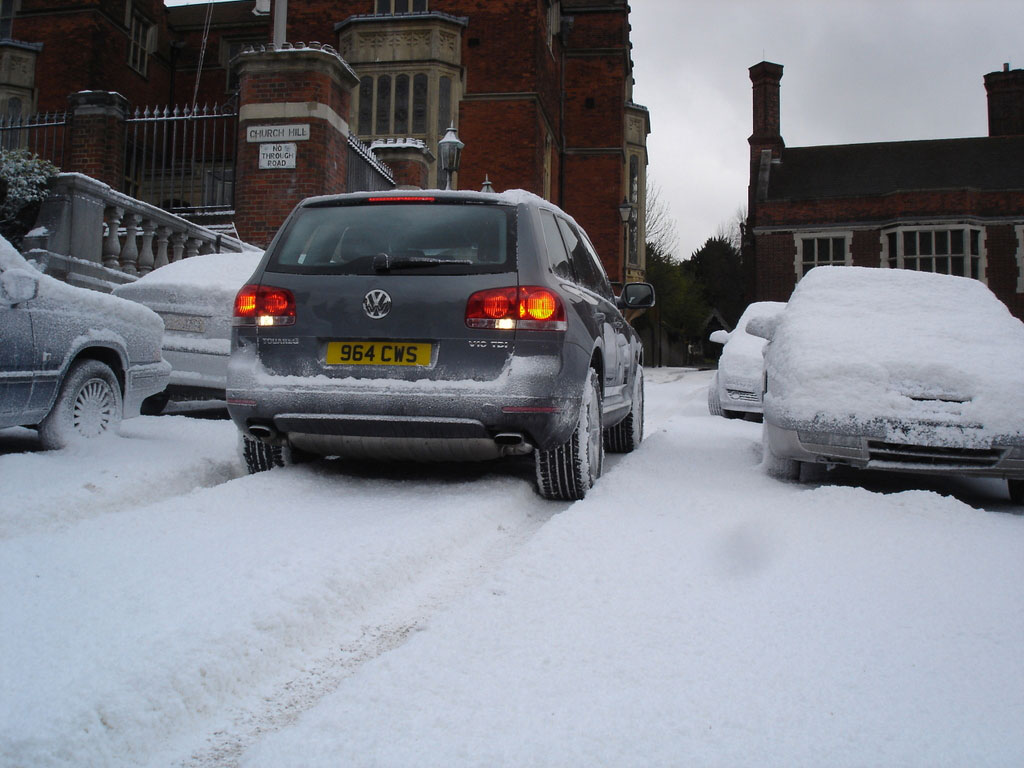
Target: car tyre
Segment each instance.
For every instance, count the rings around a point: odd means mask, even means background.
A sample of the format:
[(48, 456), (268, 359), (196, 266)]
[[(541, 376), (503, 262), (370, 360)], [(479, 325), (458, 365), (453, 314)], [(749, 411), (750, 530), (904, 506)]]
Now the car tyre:
[(711, 415), (716, 416), (724, 416), (718, 389), (718, 374), (716, 373), (709, 387), (708, 394), (708, 408)]
[(769, 439), (765, 435), (762, 440), (763, 448), (763, 466), (767, 474), (780, 479), (794, 481), (799, 481), (801, 476), (801, 465), (800, 461), (779, 456), (772, 451)]
[(1008, 492), (1011, 501), (1023, 508), (1018, 510), (1016, 514), (1024, 514), (1024, 479), (1011, 479), (1007, 479)]
[(155, 416), (163, 413), (170, 399), (167, 392), (160, 392), (144, 399), (141, 405), (140, 410), (141, 415), (151, 415)]
[(630, 411), (622, 421), (604, 431), (604, 446), (606, 451), (617, 453), (628, 453), (634, 451), (641, 443), (643, 436), (644, 410), (644, 383), (642, 367), (638, 366), (633, 386), (633, 397)]
[(311, 455), (303, 451), (294, 448), (288, 443), (281, 445), (268, 443), (240, 433), (240, 450), (250, 475), (280, 467), (284, 467), (306, 462), (311, 459)]
[(54, 406), (38, 427), (39, 438), (45, 450), (61, 448), (80, 439), (93, 438), (116, 430), (122, 418), (122, 397), (119, 382), (113, 370), (102, 362), (85, 358), (72, 364), (63, 380)]
[(601, 406), (599, 384), (596, 372), (591, 369), (584, 383), (579, 416), (570, 438), (563, 443), (547, 449), (538, 449), (535, 454), (536, 476), (538, 492), (545, 498), (570, 501), (583, 499), (602, 472), (604, 451), (603, 431), (601, 427)]

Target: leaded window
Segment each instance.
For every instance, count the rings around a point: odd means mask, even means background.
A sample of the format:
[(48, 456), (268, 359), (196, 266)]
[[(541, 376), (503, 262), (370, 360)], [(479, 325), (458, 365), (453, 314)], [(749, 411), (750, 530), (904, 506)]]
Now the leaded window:
[(798, 278), (806, 275), (813, 267), (826, 265), (841, 266), (849, 264), (847, 244), (850, 238), (845, 234), (840, 235), (826, 233), (807, 236), (799, 236), (797, 240), (798, 244)]
[(416, 13), (422, 13), (427, 11), (427, 0), (376, 0), (375, 7), (376, 13), (382, 15), (402, 14), (411, 12)]
[(13, 20), (15, 13), (15, 0), (0, 0), (0, 39), (7, 40), (11, 39), (12, 34)]
[(390, 133), (391, 103), (391, 78), (387, 75), (383, 75), (377, 78), (376, 135), (385, 135)]
[(147, 19), (140, 14), (132, 12), (131, 16), (129, 30), (128, 62), (130, 67), (143, 76), (147, 75), (148, 63), (148, 56), (151, 46), (151, 38), (154, 27)]
[(395, 79), (394, 133), (398, 135), (403, 135), (408, 132), (409, 124), (409, 76), (405, 74), (399, 74)]
[(903, 228), (886, 233), (884, 259), (889, 267), (969, 277), (984, 280), (983, 258), (980, 229), (966, 226), (937, 228)]
[(426, 133), (427, 118), (427, 108), (428, 78), (426, 74), (416, 74), (413, 80), (412, 134), (422, 134)]

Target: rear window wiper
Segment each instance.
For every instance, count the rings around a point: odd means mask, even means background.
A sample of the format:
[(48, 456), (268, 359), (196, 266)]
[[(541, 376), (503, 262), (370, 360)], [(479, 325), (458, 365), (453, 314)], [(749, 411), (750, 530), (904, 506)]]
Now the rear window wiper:
[(438, 258), (421, 256), (394, 257), (386, 253), (378, 253), (373, 258), (373, 268), (375, 272), (385, 272), (397, 269), (414, 269), (453, 265), (460, 265), (471, 266), (474, 262), (467, 260), (442, 259)]

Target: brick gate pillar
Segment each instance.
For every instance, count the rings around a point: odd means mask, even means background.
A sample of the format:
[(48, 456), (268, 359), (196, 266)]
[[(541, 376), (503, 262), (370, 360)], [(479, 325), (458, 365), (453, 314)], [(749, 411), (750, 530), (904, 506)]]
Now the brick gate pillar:
[(84, 174), (104, 183), (120, 192), (124, 182), (124, 165), (126, 122), (129, 102), (117, 92), (93, 91), (82, 91), (69, 96), (69, 110), (71, 114), (70, 134), (68, 140), (68, 151), (62, 170)]
[(405, 139), (390, 139), (375, 141), (371, 146), (374, 156), (392, 171), (397, 189), (423, 189), (432, 187), (429, 177), (430, 164), (434, 161), (434, 156), (423, 140), (407, 138)]
[(290, 211), (305, 197), (346, 191), (348, 116), (351, 90), (358, 82), (357, 75), (332, 47), (318, 44), (285, 44), (279, 49), (268, 46), (242, 53), (236, 61), (240, 79), (239, 134), (235, 189), (235, 225), (242, 240), (265, 247)]

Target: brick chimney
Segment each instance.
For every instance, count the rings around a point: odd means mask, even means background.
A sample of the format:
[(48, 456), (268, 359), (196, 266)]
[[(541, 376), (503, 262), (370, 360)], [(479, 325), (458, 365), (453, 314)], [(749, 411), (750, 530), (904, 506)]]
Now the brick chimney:
[(783, 73), (783, 65), (763, 61), (749, 69), (750, 78), (753, 85), (753, 132), (748, 141), (751, 147), (752, 157), (759, 157), (762, 149), (772, 149), (773, 157), (777, 157), (785, 145), (780, 132), (780, 83)]
[(754, 220), (755, 202), (765, 196), (769, 182), (770, 160), (778, 160), (785, 145), (780, 132), (780, 83), (783, 72), (783, 65), (763, 61), (748, 69), (753, 86), (753, 134), (747, 139), (750, 146), (750, 158), (748, 196), (748, 215)]
[(986, 74), (984, 80), (988, 98), (989, 137), (1024, 135), (1024, 70), (1018, 69), (1010, 70), (1009, 64), (1004, 64), (1003, 71)]

